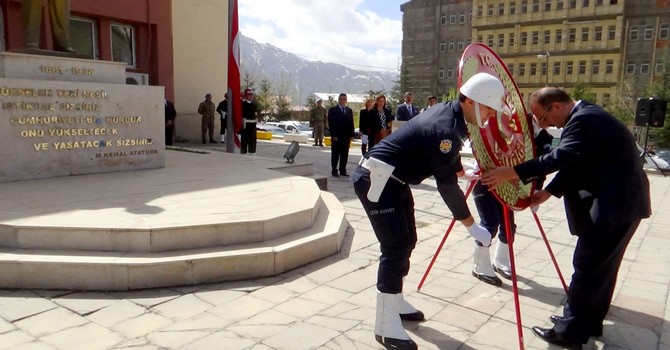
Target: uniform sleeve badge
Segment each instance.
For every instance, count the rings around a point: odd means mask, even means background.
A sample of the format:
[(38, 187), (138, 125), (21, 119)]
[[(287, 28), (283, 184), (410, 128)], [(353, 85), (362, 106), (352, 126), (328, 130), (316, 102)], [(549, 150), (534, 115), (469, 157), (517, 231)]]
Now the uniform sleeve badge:
[(451, 151), (452, 147), (452, 140), (447, 139), (443, 139), (440, 143), (440, 151), (445, 154)]

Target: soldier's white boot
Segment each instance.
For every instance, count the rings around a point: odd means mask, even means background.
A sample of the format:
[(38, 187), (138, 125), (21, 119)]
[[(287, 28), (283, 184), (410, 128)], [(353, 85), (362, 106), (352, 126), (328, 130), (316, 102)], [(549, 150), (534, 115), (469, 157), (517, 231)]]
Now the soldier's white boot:
[(377, 302), (375, 328), (375, 339), (387, 349), (414, 350), (418, 349), (417, 345), (409, 336), (403, 327), (398, 311), (398, 307), (401, 294), (392, 294), (377, 292)]
[(486, 283), (493, 285), (498, 286), (502, 285), (502, 281), (495, 274), (493, 270), (490, 258), (489, 251), (489, 247), (485, 247), (477, 245), (475, 245), (474, 258), (474, 265), (472, 273), (473, 276)]
[(398, 309), (399, 315), (402, 320), (411, 321), (421, 321), (425, 320), (423, 312), (419, 311), (408, 302), (404, 298), (403, 294), (401, 292), (399, 295), (399, 302)]
[(503, 277), (507, 279), (511, 279), (511, 268), (509, 250), (508, 244), (498, 241), (497, 244), (494, 255), (494, 259), (493, 270), (498, 273)]

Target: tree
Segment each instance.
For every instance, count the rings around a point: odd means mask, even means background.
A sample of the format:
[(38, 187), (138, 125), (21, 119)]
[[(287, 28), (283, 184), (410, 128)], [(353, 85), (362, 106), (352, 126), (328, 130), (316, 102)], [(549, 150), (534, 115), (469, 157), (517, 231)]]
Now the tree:
[(589, 85), (581, 82), (578, 82), (575, 86), (571, 93), (571, 97), (575, 100), (581, 100), (586, 101), (592, 103), (596, 103), (596, 95), (592, 91)]

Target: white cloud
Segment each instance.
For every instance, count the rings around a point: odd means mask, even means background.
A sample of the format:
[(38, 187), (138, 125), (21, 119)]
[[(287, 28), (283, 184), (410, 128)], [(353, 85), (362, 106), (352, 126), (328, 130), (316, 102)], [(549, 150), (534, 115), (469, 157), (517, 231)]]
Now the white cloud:
[[(344, 64), (357, 69), (375, 69), (392, 70), (397, 69), (402, 38), (402, 21), (382, 17), (372, 10), (364, 8), (364, 0), (341, 0), (337, 1), (321, 0), (249, 0), (239, 2), (240, 30), (243, 34), (259, 42), (272, 44), (286, 51), (300, 55), (306, 58)], [(390, 1), (388, 6), (393, 6)]]

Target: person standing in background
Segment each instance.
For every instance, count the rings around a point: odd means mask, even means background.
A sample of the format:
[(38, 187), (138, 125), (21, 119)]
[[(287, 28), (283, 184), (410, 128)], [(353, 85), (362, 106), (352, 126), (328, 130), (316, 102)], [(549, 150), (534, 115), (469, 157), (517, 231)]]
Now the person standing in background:
[(202, 143), (205, 144), (207, 143), (207, 135), (209, 138), (209, 143), (218, 143), (213, 139), (214, 125), (215, 106), (212, 100), (212, 95), (208, 92), (205, 97), (205, 101), (201, 102), (198, 108), (198, 112), (201, 116), (201, 135)]
[(401, 121), (409, 121), (414, 117), (419, 114), (419, 110), (414, 106), (412, 105), (413, 99), (413, 92), (406, 92), (404, 95), (404, 103), (397, 106), (396, 120)]
[(166, 99), (165, 100), (165, 146), (169, 146), (173, 145), (173, 140), (175, 121), (177, 115), (176, 110), (172, 102)]
[(244, 154), (248, 153), (253, 156), (256, 152), (257, 138), (256, 128), (257, 122), (260, 116), (260, 110), (257, 104), (254, 100), (254, 91), (248, 88), (244, 90), (244, 95), (242, 103), (242, 107), (243, 129), (241, 133), (241, 153)]
[(221, 143), (225, 143), (225, 134), (227, 127), (227, 112), (228, 102), (227, 104), (228, 93), (224, 94), (224, 100), (221, 101), (218, 105), (216, 109), (216, 110), (220, 115), (221, 128), (220, 129), (220, 139)]
[(366, 154), (367, 150), (368, 141), (370, 137), (370, 126), (372, 114), (371, 115), (372, 103), (372, 99), (366, 99), (365, 103), (364, 108), (360, 110), (359, 115), (359, 130), (361, 134), (361, 142), (362, 144), (361, 148), (362, 154)]
[(348, 176), (346, 168), (348, 160), (348, 155), (351, 141), (353, 140), (354, 132), (353, 111), (347, 105), (347, 94), (341, 93), (338, 98), (338, 105), (331, 107), (328, 111), (328, 122), (331, 138), (331, 173), (333, 177), (344, 176)]
[(310, 125), (313, 129), (314, 137), (314, 146), (323, 147), (323, 141), (326, 125), (327, 120), (326, 115), (327, 111), (322, 105), (322, 99), (316, 99), (316, 105), (310, 112)]

